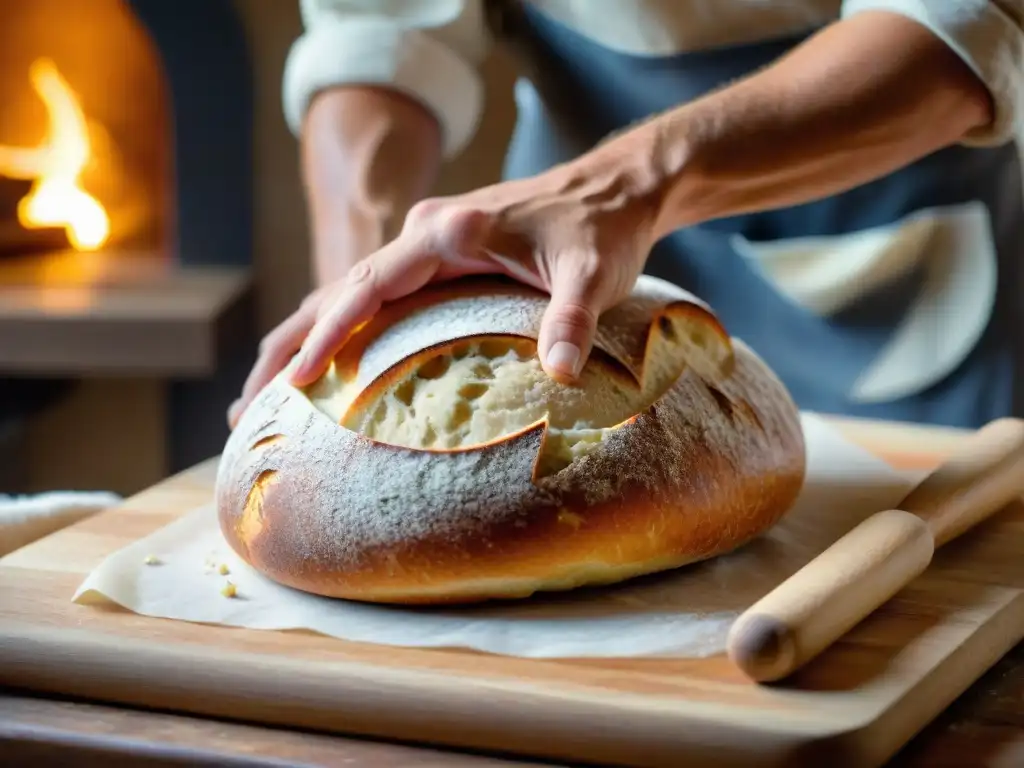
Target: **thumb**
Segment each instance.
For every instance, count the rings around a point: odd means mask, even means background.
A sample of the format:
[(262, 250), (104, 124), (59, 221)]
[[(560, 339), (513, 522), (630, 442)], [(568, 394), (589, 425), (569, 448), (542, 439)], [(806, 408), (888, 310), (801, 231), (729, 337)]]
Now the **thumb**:
[(570, 264), (568, 259), (564, 259), (562, 267), (555, 273), (550, 290), (551, 298), (542, 320), (538, 341), (538, 350), (542, 365), (549, 376), (563, 383), (571, 383), (576, 380), (591, 352), (601, 307), (599, 297), (600, 277), (587, 278), (576, 265)]

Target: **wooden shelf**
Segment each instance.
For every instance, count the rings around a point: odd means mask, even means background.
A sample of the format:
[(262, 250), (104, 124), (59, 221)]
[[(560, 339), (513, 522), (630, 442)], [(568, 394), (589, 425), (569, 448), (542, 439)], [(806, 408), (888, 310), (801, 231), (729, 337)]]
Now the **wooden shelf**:
[(181, 267), (162, 255), (114, 252), (82, 253), (69, 251), (0, 259), (0, 374), (97, 376), (102, 375), (134, 375), (190, 378), (210, 376), (216, 369), (223, 351), (249, 333), (248, 302), (252, 282), (246, 269), (217, 267)]

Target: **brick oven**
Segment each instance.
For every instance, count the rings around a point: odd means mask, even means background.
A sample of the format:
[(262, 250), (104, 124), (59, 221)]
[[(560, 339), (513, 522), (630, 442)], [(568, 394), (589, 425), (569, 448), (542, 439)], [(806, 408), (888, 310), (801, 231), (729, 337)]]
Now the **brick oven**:
[[(0, 13), (0, 287), (0, 493), (21, 491), (19, 436), (28, 419), (65, 398), (81, 381), (115, 377), (143, 378), (162, 382), (168, 473), (219, 452), (227, 433), (223, 412), (237, 393), (255, 353), (250, 282), (252, 243), (252, 82), (243, 28), (229, 0), (7, 0)], [(127, 409), (120, 415), (127, 430), (139, 416)]]

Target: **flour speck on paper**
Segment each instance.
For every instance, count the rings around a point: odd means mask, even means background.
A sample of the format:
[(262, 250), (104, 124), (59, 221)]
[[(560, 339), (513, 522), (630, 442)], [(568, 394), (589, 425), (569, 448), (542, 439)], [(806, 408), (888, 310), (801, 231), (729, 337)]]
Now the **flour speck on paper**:
[(808, 450), (808, 480), (794, 508), (774, 529), (734, 553), (673, 571), (613, 586), (537, 597), (524, 601), (459, 608), (411, 608), (380, 606), (318, 597), (276, 584), (256, 572), (233, 553), (221, 535), (213, 506), (201, 507), (111, 555), (84, 580), (72, 600), (84, 606), (110, 600), (136, 613), (157, 618), (267, 630), (304, 629), (349, 641), (422, 648), (463, 648), (489, 653), (535, 658), (676, 656), (704, 657), (723, 653), (730, 624), (741, 612), (866, 517), (897, 504), (909, 489), (912, 481), (843, 437), (817, 415), (802, 415)]

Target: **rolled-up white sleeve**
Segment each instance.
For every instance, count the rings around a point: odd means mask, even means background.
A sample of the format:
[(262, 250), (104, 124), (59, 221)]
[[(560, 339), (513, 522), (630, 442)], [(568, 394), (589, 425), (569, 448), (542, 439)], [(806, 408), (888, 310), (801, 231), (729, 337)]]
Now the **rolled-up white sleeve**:
[(1022, 137), (1024, 124), (1024, 0), (845, 0), (841, 10), (844, 17), (868, 10), (884, 10), (904, 15), (926, 26), (955, 51), (988, 87), (995, 101), (995, 120), (992, 124), (965, 137), (962, 143), (977, 146), (992, 146)]
[(457, 155), (474, 136), (484, 104), (484, 87), (478, 68), (491, 45), (481, 0), (300, 0), (305, 32), (292, 46), (286, 62), (282, 87), (285, 118), (291, 131), (298, 136), (306, 111), (314, 95), (320, 90), (346, 84), (388, 86), (422, 103), (438, 120), (443, 133), (443, 152), (446, 159)]

